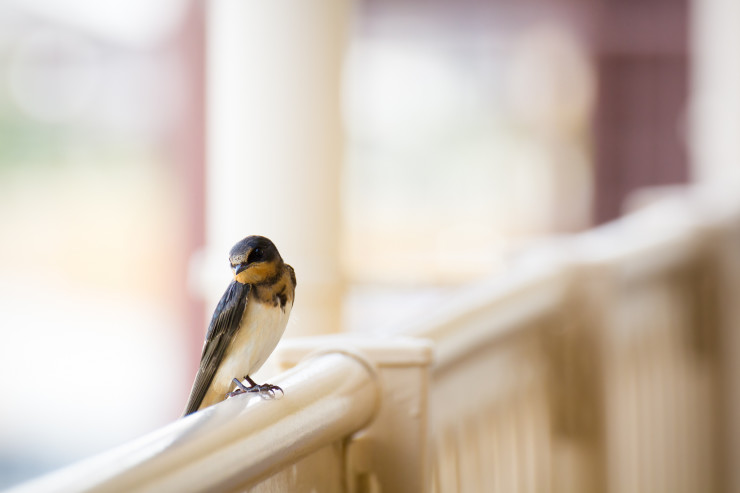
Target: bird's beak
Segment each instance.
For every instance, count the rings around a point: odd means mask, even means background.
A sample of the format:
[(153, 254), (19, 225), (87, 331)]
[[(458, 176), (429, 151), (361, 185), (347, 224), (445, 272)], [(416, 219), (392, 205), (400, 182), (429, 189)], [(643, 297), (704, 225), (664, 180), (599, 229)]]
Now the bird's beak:
[(234, 267), (234, 275), (238, 275), (239, 273), (243, 271), (247, 268), (247, 264), (245, 263), (241, 263), (235, 266)]

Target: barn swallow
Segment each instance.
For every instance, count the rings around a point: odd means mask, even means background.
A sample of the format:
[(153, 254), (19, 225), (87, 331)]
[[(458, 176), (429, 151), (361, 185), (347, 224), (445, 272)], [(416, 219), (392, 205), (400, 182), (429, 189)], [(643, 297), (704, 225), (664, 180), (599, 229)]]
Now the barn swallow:
[[(184, 416), (243, 392), (254, 392), (274, 396), (276, 391), (283, 392), (279, 387), (268, 384), (258, 385), (249, 377), (260, 368), (275, 348), (285, 329), (293, 303), (296, 283), (294, 268), (284, 262), (274, 244), (267, 238), (260, 236), (248, 236), (237, 243), (230, 251), (229, 258), (234, 277), (217, 306), (211, 320), (206, 336), (199, 367), (184, 414)], [(243, 377), (250, 386), (241, 383), (238, 377)], [(233, 384), (237, 390), (230, 392)]]

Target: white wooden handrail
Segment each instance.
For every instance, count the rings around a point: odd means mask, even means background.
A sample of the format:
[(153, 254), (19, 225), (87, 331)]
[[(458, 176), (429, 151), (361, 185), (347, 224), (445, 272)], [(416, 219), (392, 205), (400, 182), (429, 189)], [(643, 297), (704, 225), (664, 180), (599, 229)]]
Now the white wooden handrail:
[(297, 461), (308, 454), (358, 431), (370, 422), (377, 408), (379, 397), (376, 375), (371, 365), (358, 356), (338, 353), (329, 353), (309, 359), (271, 381), (286, 390), (283, 398), (270, 400), (255, 396), (239, 396), (189, 416), (126, 445), (13, 489), (17, 493), (47, 492), (102, 492), (106, 491), (157, 492), (229, 491), (250, 486)]
[(280, 401), (241, 396), (184, 419), (124, 447), (17, 488), (16, 492), (63, 491), (311, 491), (352, 493), (385, 491), (422, 492), (486, 491), (499, 492), (686, 491), (724, 491), (719, 464), (721, 447), (740, 449), (739, 443), (716, 432), (735, 427), (733, 418), (716, 426), (729, 400), (739, 395), (736, 384), (724, 384), (740, 349), (736, 330), (740, 316), (734, 296), (740, 289), (740, 213), (726, 218), (704, 213), (704, 208), (679, 202), (664, 202), (583, 234), (557, 239), (513, 264), (507, 272), (457, 293), (399, 335), (387, 339), (349, 334), (284, 340), (272, 358), (286, 371), (271, 381), (287, 391)]
[(416, 324), (400, 331), (401, 335), (427, 339), (436, 343), (432, 371), (441, 371), (482, 346), (504, 340), (511, 331), (516, 331), (547, 314), (557, 311), (567, 300), (572, 275), (562, 258), (556, 255), (543, 259), (536, 259), (528, 266), (526, 261), (492, 279), (469, 287), (459, 299), (459, 303), (453, 302), (434, 310)]

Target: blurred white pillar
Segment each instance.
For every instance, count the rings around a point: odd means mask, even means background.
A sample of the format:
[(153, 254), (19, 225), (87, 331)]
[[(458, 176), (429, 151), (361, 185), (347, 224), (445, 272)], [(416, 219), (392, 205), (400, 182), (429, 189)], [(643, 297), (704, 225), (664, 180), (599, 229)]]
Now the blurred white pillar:
[(208, 11), (207, 114), (208, 151), (207, 180), (207, 269), (221, 269), (228, 275), (227, 253), (235, 242), (248, 234), (261, 234), (272, 239), (283, 256), (296, 270), (298, 282), (296, 300), (287, 333), (291, 336), (333, 332), (340, 330), (340, 308), (342, 289), (339, 258), (340, 199), (339, 184), (343, 147), (340, 114), (340, 72), (346, 41), (350, 3), (344, 0), (211, 0)]
[[(710, 187), (714, 197), (720, 192), (722, 197), (735, 201), (740, 197), (740, 106), (740, 2), (736, 0), (692, 0), (692, 71), (691, 138), (694, 172), (699, 182)], [(740, 362), (734, 357), (740, 349), (740, 334), (735, 323), (737, 311), (732, 301), (728, 305), (727, 313), (723, 313), (722, 342), (720, 349), (723, 374), (736, 377), (722, 380), (719, 390), (726, 406), (722, 414), (723, 420), (719, 426), (725, 431), (722, 437), (722, 458), (724, 491), (740, 493), (740, 468), (736, 467), (740, 454), (740, 384)], [(729, 299), (738, 290), (734, 285), (738, 283), (737, 234), (728, 234), (735, 240), (722, 245), (722, 294)]]
[(691, 6), (691, 82), (692, 92), (690, 128), (690, 139), (694, 176), (699, 182), (716, 187), (723, 187), (735, 194), (740, 182), (740, 57), (737, 52), (740, 47), (740, 2), (736, 0), (693, 0)]

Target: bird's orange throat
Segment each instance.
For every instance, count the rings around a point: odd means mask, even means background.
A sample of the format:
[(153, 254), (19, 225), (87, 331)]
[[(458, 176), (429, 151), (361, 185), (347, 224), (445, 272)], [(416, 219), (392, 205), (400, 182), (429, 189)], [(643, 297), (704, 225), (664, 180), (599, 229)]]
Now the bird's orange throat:
[(274, 278), (276, 276), (278, 267), (273, 263), (269, 263), (265, 262), (265, 263), (254, 264), (247, 269), (234, 276), (236, 281), (242, 284), (254, 284), (262, 282), (266, 279)]

